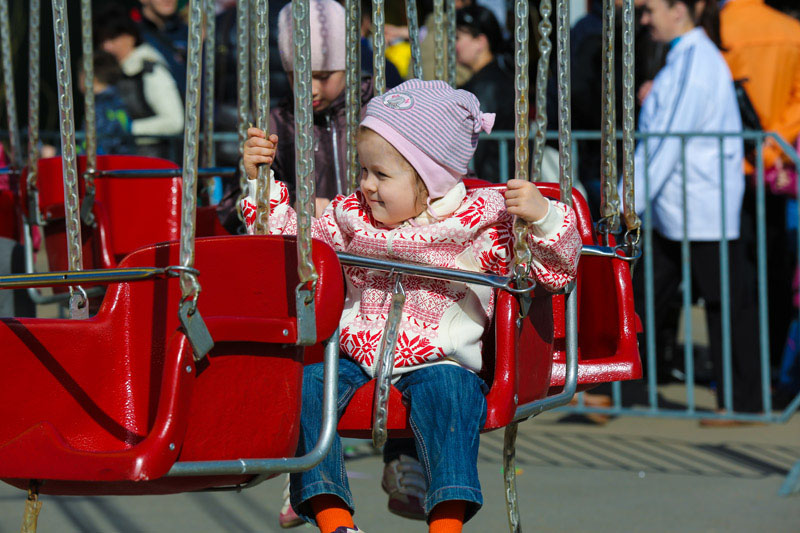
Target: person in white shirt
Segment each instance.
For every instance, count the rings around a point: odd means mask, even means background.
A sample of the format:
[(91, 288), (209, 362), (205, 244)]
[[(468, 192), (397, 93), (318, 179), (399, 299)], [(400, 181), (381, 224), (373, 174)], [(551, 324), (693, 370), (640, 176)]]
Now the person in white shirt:
[[(719, 48), (719, 14), (716, 0), (647, 0), (641, 22), (649, 26), (653, 39), (671, 45), (665, 65), (653, 81), (652, 88), (643, 103), (639, 123), (641, 132), (657, 134), (640, 142), (635, 153), (636, 210), (640, 214), (649, 209), (653, 224), (653, 264), (657, 334), (664, 331), (675, 318), (665, 311), (676, 298), (681, 278), (681, 241), (686, 237), (690, 242), (691, 282), (696, 294), (705, 300), (718, 405), (723, 408), (720, 266), (719, 255), (720, 241), (724, 236), (728, 241), (730, 255), (733, 364), (733, 395), (735, 411), (760, 411), (758, 350), (755, 333), (755, 301), (752, 280), (740, 279), (744, 250), (739, 241), (740, 217), (745, 186), (743, 167), (743, 143), (740, 137), (694, 136), (683, 139), (659, 134), (691, 132), (739, 132), (742, 128), (732, 77)], [(644, 317), (644, 290), (637, 290), (637, 309)], [(643, 289), (641, 274), (637, 278), (638, 288)]]

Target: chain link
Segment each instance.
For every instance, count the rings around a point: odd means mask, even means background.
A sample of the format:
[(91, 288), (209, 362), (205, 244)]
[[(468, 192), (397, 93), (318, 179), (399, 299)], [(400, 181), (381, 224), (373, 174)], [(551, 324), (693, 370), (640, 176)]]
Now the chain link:
[(456, 11), (455, 0), (449, 0), (447, 8), (447, 68), (447, 81), (454, 89), (456, 86)]
[(361, 69), (360, 56), (361, 52), (360, 33), (361, 7), (360, 0), (346, 0), (346, 98), (346, 128), (345, 137), (347, 141), (346, 153), (347, 167), (347, 178), (349, 186), (348, 194), (352, 194), (357, 189), (360, 175), (360, 166), (356, 146), (356, 140), (360, 117), (361, 99), (361, 87), (360, 79)]
[(311, 282), (314, 287), (318, 276), (311, 258), (311, 225), (315, 207), (315, 192), (313, 146), (313, 127), (311, 107), (311, 61), (309, 0), (294, 0), (292, 4), (294, 39), (294, 107), (296, 123), (295, 145), (297, 206), (298, 272), (301, 283)]
[[(214, 130), (214, 104), (215, 82), (216, 24), (216, 0), (205, 0), (205, 32), (204, 55), (203, 99), (204, 109), (204, 133), (202, 165), (206, 167), (215, 166), (215, 154), (213, 138)], [(209, 178), (209, 193), (213, 192), (213, 181)]]
[[(65, 219), (69, 270), (78, 271), (83, 269), (81, 227), (79, 216), (79, 197), (76, 156), (74, 116), (68, 22), (66, 4), (65, 0), (53, 0), (52, 4), (55, 41), (56, 72), (58, 91), (64, 191), (65, 207)], [(70, 287), (70, 313), (72, 318), (88, 318), (88, 308), (83, 290), (79, 287)]]
[[(536, 125), (534, 140), (532, 174), (532, 181), (541, 181), (542, 165), (547, 124), (546, 92), (547, 86), (547, 79), (550, 55), (552, 48), (550, 37), (552, 26), (550, 19), (552, 8), (551, 0), (541, 0), (540, 5), (540, 20), (538, 28), (539, 36), (538, 50), (539, 54), (536, 79), (535, 95), (536, 115), (535, 119)], [(518, 10), (522, 1), (517, 1)], [(527, 25), (525, 31), (527, 35)]]
[(635, 58), (634, 35), (634, 9), (633, 0), (623, 0), (623, 23), (622, 27), (623, 37), (623, 183), (624, 217), (628, 233), (638, 232), (642, 223), (635, 210), (634, 171), (634, 63)]
[(416, 0), (406, 0), (406, 13), (408, 26), (412, 60), (413, 74), (414, 78), (423, 79), (421, 52), (419, 38), (418, 16)]
[(434, 77), (438, 80), (443, 80), (445, 76), (445, 25), (444, 0), (434, 0)]
[(603, 0), (602, 67), (602, 122), (601, 140), (602, 162), (601, 174), (602, 178), (600, 211), (603, 223), (598, 226), (602, 233), (615, 232), (619, 229), (619, 197), (617, 187), (617, 155), (616, 120), (615, 69), (614, 65), (615, 45), (615, 0)]
[(572, 142), (571, 131), (571, 68), (570, 45), (570, 11), (569, 0), (557, 0), (557, 62), (559, 117), (559, 170), (560, 200), (567, 205), (572, 206), (572, 167), (571, 146)]
[(238, 0), (237, 5), (237, 102), (238, 120), (239, 182), (240, 194), (236, 202), (237, 214), (241, 222), (245, 222), (241, 209), (241, 201), (246, 196), (247, 182), (247, 177), (244, 167), (243, 157), (249, 120), (250, 98), (249, 73), (250, 63), (250, 43), (249, 18), (250, 0)]
[(4, 77), (4, 87), (9, 135), (9, 158), (12, 168), (19, 169), (21, 165), (21, 156), (15, 88), (13, 76), (12, 54), (8, 4), (7, 0), (1, 0), (0, 5), (0, 47), (2, 47), (2, 66)]
[(81, 224), (78, 216), (79, 198), (76, 159), (74, 112), (72, 93), (71, 65), (67, 13), (65, 0), (53, 0), (53, 18), (55, 37), (55, 55), (56, 61), (59, 109), (61, 132), (61, 143), (64, 185), (69, 264), (69, 270), (82, 270)]
[[(252, 22), (255, 26), (256, 66), (256, 90), (255, 94), (256, 106), (256, 125), (269, 136), (269, 43), (269, 31), (268, 0), (255, 0), (255, 16)], [(261, 164), (258, 168), (256, 202), (257, 206), (256, 229), (256, 234), (265, 235), (269, 232), (270, 164)], [(298, 84), (296, 68), (295, 73), (295, 84)]]
[(373, 38), (373, 64), (375, 87), (375, 95), (380, 96), (386, 91), (386, 64), (385, 17), (384, 0), (372, 0), (372, 15), (374, 31)]
[[(40, 94), (40, 81), (41, 9), (40, 0), (29, 0), (29, 53), (28, 57), (29, 69), (28, 114), (27, 190), (30, 197), (35, 198), (38, 192), (38, 173)], [(31, 220), (38, 223), (40, 218), (38, 202), (32, 202), (29, 214)]]
[[(528, 148), (529, 128), (529, 28), (529, 19), (530, 15), (528, 2), (518, 0), (515, 5), (515, 178), (528, 181), (530, 177), (528, 172), (529, 152)], [(513, 227), (515, 239), (515, 251), (513, 268), (517, 283), (521, 284), (526, 276), (526, 270), (531, 264), (531, 253), (527, 242), (528, 226), (522, 219), (516, 218)]]
[[(203, 0), (191, 0), (189, 6), (189, 22), (185, 124), (182, 183), (182, 217), (180, 255), (180, 266), (192, 268), (194, 264), (195, 221), (197, 200), (197, 173), (199, 154), (199, 120), (202, 60)], [(184, 270), (180, 277), (183, 301), (191, 298), (195, 301), (200, 289), (196, 279)]]
[(91, 0), (81, 0), (81, 27), (84, 80), (86, 89), (84, 92), (86, 149), (86, 170), (84, 176), (84, 182), (86, 189), (86, 195), (94, 196), (94, 174), (97, 169), (97, 129), (95, 95), (92, 89), (94, 85), (94, 79), (92, 21), (92, 9)]

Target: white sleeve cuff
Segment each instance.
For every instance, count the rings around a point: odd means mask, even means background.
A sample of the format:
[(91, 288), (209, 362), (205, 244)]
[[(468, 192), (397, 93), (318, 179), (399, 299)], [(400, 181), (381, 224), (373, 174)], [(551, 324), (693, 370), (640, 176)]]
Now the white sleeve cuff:
[(547, 240), (556, 237), (563, 227), (565, 214), (563, 210), (553, 205), (553, 201), (548, 201), (548, 209), (545, 215), (537, 221), (530, 223), (531, 233), (537, 238)]

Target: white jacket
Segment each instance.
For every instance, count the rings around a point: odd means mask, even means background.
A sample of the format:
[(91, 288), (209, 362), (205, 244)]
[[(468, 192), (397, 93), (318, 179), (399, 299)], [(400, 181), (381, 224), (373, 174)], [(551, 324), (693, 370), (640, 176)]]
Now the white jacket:
[[(653, 81), (652, 90), (645, 100), (640, 114), (639, 127), (642, 132), (654, 133), (669, 132), (739, 132), (743, 128), (730, 72), (720, 52), (701, 28), (696, 28), (682, 36), (667, 55), (666, 64)], [(669, 240), (681, 240), (683, 236), (683, 215), (681, 139), (676, 137), (656, 137), (647, 140), (647, 161), (645, 157), (645, 140), (637, 146), (635, 157), (636, 210), (640, 214), (649, 206), (652, 210), (654, 228)], [(722, 237), (722, 208), (720, 180), (720, 143), (717, 137), (690, 137), (685, 143), (687, 216), (688, 239), (694, 241), (717, 241)], [(743, 159), (743, 143), (740, 137), (727, 137), (724, 141), (724, 192), (725, 234), (729, 240), (739, 237), (740, 214), (744, 190)], [(645, 190), (645, 179), (649, 180), (649, 196)]]
[(132, 120), (132, 135), (170, 135), (183, 133), (184, 121), (184, 106), (176, 84), (172, 76), (166, 68), (163, 56), (151, 45), (145, 43), (136, 47), (132, 53), (122, 62), (121, 67), (126, 76), (135, 76), (143, 70), (145, 61), (150, 61), (155, 65), (151, 72), (143, 74), (143, 85), (145, 100), (155, 114), (150, 117)]

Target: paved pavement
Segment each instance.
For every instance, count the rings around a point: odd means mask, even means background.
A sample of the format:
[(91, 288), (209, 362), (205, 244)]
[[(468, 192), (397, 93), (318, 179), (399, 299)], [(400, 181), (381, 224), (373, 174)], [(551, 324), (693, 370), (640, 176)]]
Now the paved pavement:
[[(631, 418), (619, 418), (599, 427), (580, 418), (551, 412), (520, 426), (518, 441), (518, 478), (523, 530), (542, 532), (727, 532), (800, 533), (800, 495), (781, 497), (776, 494), (789, 468), (800, 458), (800, 417), (795, 416), (786, 426), (754, 426), (720, 429), (699, 428), (697, 421)], [(39, 523), (39, 533), (106, 532), (276, 532), (282, 485), (278, 479), (242, 493), (203, 493), (147, 497), (44, 497)], [(381, 462), (365, 443), (357, 449), (362, 454), (347, 463), (357, 508), (356, 522), (367, 533), (425, 532), (424, 523), (402, 519), (386, 512), (386, 497), (380, 489)], [(486, 505), (465, 528), (466, 532), (499, 532), (508, 531), (502, 492), (501, 459), (502, 431), (483, 435), (478, 466)], [(19, 532), (25, 493), (0, 484), (0, 533)], [(307, 525), (295, 531), (315, 531)]]

